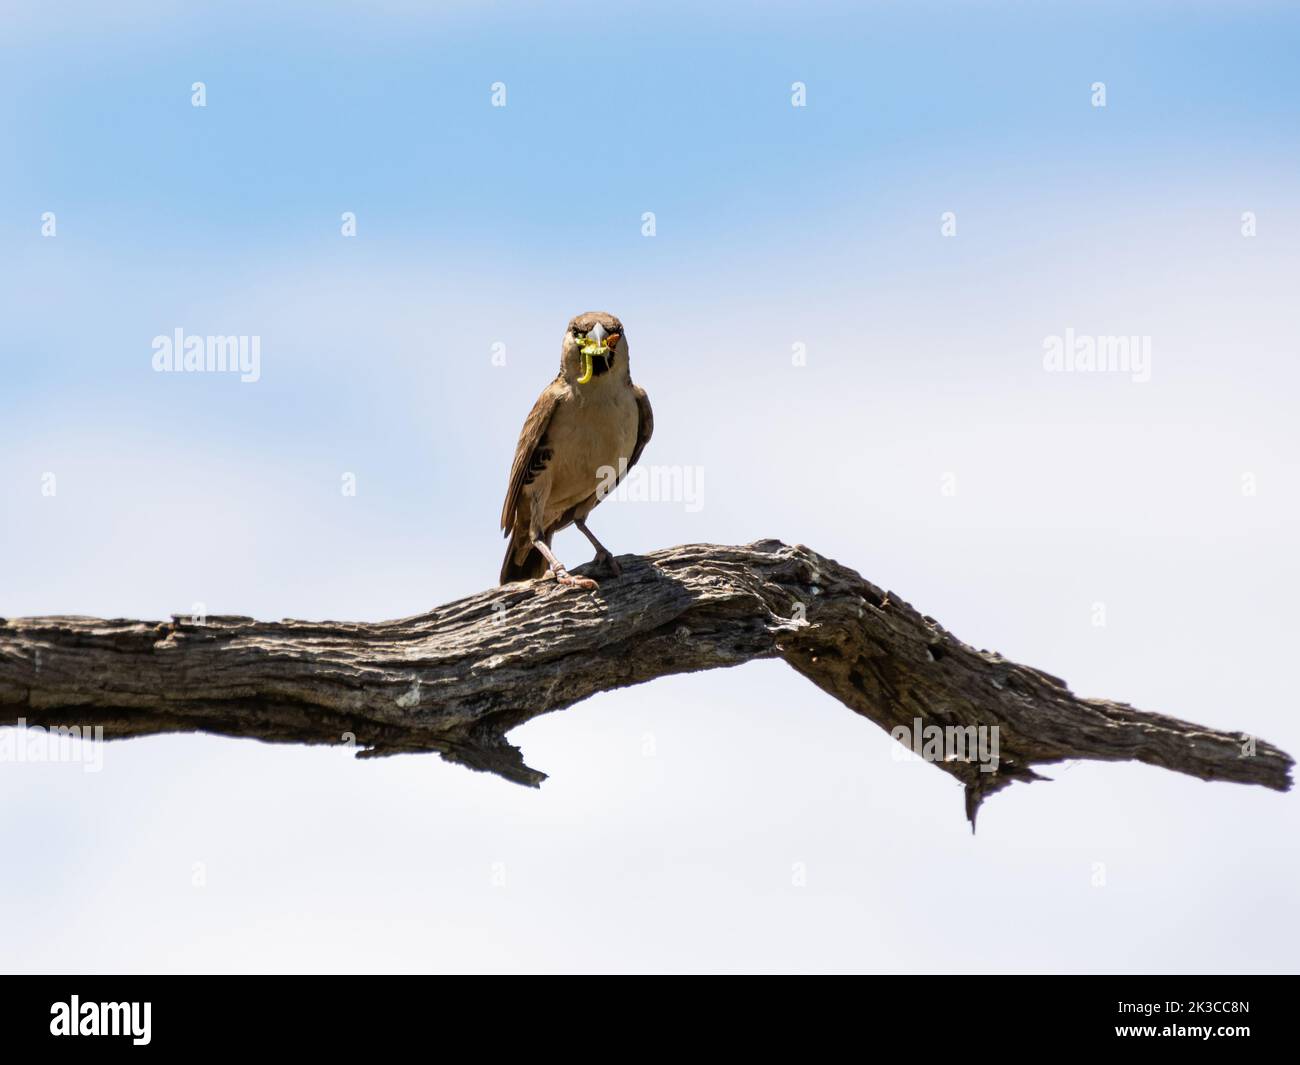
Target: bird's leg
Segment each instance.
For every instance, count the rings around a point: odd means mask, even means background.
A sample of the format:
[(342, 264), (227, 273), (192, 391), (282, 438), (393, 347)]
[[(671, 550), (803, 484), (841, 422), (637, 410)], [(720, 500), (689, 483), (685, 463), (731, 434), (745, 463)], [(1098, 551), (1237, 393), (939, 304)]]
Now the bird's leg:
[(607, 565), (616, 577), (621, 575), (621, 567), (614, 557), (587, 527), (584, 520), (575, 518), (575, 525), (586, 537), (597, 551), (595, 562), (599, 565)]
[(546, 541), (544, 528), (546, 507), (549, 494), (549, 475), (545, 475), (535, 482), (530, 497), (530, 512), (529, 533), (532, 544), (541, 553), (548, 563), (552, 574), (559, 584), (584, 589), (594, 589), (598, 587), (597, 582), (588, 578), (571, 576), (552, 551)]
[(584, 589), (596, 589), (598, 586), (597, 582), (589, 578), (570, 575), (562, 564), (541, 538), (534, 538), (532, 542), (548, 562), (552, 573), (559, 584)]

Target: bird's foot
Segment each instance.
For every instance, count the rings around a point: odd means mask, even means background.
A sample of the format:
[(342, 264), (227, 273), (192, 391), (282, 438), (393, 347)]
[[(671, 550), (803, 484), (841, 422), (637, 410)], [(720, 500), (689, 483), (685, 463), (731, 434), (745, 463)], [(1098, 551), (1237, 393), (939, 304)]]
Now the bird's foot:
[(563, 565), (544, 541), (534, 537), (533, 543), (547, 561), (549, 574), (562, 586), (573, 587), (585, 590), (595, 590), (598, 586), (597, 582), (589, 578), (573, 576), (569, 574)]
[(600, 550), (595, 557), (594, 562), (597, 566), (606, 568), (611, 572), (613, 576), (618, 577), (622, 575), (622, 569), (616, 558), (606, 550)]
[(562, 566), (550, 572), (560, 586), (579, 588), (583, 590), (595, 590), (599, 583), (592, 579), (569, 574)]

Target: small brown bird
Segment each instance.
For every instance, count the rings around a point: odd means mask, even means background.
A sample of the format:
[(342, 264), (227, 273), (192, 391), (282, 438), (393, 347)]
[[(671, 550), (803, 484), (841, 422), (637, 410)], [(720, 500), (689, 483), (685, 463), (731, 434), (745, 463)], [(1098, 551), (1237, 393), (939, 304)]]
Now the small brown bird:
[(553, 575), (563, 585), (589, 589), (597, 587), (596, 581), (570, 575), (550, 549), (554, 533), (574, 523), (596, 549), (596, 561), (619, 575), (619, 564), (587, 527), (585, 518), (638, 460), (653, 431), (653, 414), (645, 391), (630, 381), (627, 340), (620, 319), (604, 312), (589, 312), (571, 319), (564, 337), (559, 375), (541, 394), (525, 422), (518, 441), (500, 523), (510, 541), (500, 575), (502, 584)]

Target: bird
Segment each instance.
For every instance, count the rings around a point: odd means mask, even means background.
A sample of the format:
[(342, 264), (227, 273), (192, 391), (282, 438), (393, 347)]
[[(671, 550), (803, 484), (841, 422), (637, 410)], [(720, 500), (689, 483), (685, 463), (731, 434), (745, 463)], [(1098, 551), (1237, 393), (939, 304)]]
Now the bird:
[(629, 368), (628, 343), (622, 322), (612, 314), (594, 311), (575, 316), (569, 321), (562, 344), (559, 373), (540, 395), (526, 419), (518, 439), (501, 516), (501, 527), (509, 543), (499, 577), (502, 584), (552, 577), (562, 586), (590, 590), (599, 586), (593, 579), (571, 575), (550, 548), (555, 532), (575, 524), (596, 550), (595, 562), (619, 577), (622, 567), (585, 524), (590, 513), (638, 461), (653, 432), (653, 413), (646, 391), (632, 382)]

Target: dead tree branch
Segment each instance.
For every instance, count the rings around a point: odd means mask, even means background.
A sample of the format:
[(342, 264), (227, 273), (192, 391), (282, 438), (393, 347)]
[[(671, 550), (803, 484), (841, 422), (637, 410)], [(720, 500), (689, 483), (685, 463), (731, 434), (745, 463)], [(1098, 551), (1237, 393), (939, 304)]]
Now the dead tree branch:
[(1198, 777), (1288, 790), (1293, 759), (1277, 748), (1238, 732), (1223, 732), (1105, 700), (1078, 698), (1057, 678), (963, 644), (934, 621), (845, 567), (808, 549), (768, 540), (745, 546), (685, 545), (622, 561), (624, 574), (586, 595), (543, 581), (496, 588), (411, 618), (374, 624), (218, 617), (161, 622), (55, 617), (0, 620), (0, 724), (102, 727), (106, 738), (198, 731), (290, 743), (356, 744), (362, 757), (420, 750), (533, 787), (544, 779), (504, 737), (525, 721), (603, 691), (664, 676), (778, 657), (857, 713), (884, 728), (998, 726), (1000, 755), (993, 773), (958, 757), (935, 763), (965, 785), (971, 822), (983, 798), (1014, 781), (1041, 779), (1032, 767), (1074, 759), (1135, 760)]

